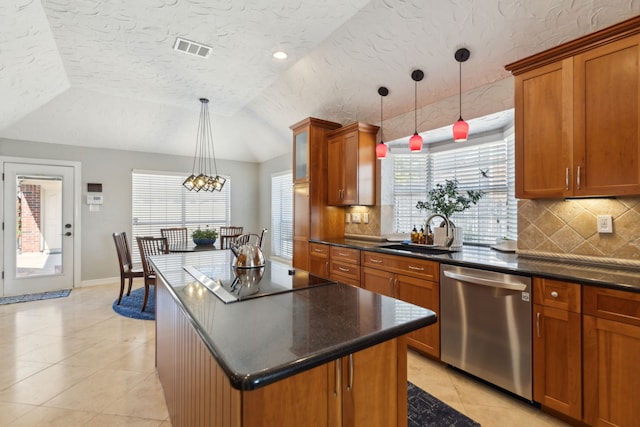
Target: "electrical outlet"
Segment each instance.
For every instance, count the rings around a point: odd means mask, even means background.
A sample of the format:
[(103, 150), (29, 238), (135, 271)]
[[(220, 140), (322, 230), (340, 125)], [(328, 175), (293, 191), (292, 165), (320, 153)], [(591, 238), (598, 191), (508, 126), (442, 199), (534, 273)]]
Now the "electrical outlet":
[(361, 221), (361, 214), (359, 213), (352, 213), (351, 218), (353, 223), (359, 224)]
[(351, 222), (351, 217), (350, 213), (346, 213), (345, 216), (345, 223), (348, 224)]
[(613, 233), (612, 220), (612, 216), (610, 215), (598, 215), (597, 218), (597, 229), (598, 233)]
[(369, 222), (369, 214), (370, 213), (367, 212), (363, 213), (363, 222), (364, 224), (368, 224)]

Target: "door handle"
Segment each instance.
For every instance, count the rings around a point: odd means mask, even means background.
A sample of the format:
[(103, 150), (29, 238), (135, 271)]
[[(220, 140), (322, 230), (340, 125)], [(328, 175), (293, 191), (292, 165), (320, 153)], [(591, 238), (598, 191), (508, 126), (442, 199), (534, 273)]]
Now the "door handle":
[(503, 289), (518, 291), (526, 291), (527, 286), (523, 284), (506, 283), (499, 281), (461, 274), (456, 273), (449, 271), (444, 271), (444, 275), (447, 277), (464, 282)]

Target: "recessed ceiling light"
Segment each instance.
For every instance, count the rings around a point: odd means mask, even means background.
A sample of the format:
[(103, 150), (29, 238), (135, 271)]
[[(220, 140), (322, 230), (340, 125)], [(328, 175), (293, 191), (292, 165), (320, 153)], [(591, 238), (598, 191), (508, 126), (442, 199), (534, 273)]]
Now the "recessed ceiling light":
[(288, 56), (286, 52), (282, 51), (277, 51), (273, 53), (273, 57), (276, 59), (286, 59)]

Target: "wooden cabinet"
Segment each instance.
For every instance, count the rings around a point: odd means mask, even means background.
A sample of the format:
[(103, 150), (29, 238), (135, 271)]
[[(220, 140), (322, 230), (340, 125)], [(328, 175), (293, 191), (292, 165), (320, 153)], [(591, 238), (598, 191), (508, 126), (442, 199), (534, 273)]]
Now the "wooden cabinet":
[(637, 393), (640, 388), (640, 370), (637, 365), (640, 358), (640, 294), (609, 289), (583, 286), (583, 321), (584, 335), (583, 339), (584, 417), (586, 423), (593, 426), (637, 426), (640, 419), (640, 407), (637, 403)]
[[(402, 300), (431, 310), (439, 315), (439, 263), (432, 261), (365, 251), (362, 254), (362, 264), (361, 287), (371, 291)], [(411, 332), (408, 336), (408, 345), (416, 350), (436, 358), (440, 358), (440, 336), (439, 325), (433, 325)]]
[(330, 278), (329, 262), (330, 262), (330, 245), (313, 242), (309, 244), (310, 249), (309, 256), (309, 272), (317, 276), (325, 278)]
[(336, 281), (356, 286), (360, 286), (360, 277), (361, 273), (360, 266), (360, 250), (352, 248), (347, 248), (336, 246), (331, 246), (330, 253), (330, 278)]
[(627, 21), (506, 66), (515, 75), (516, 191), (516, 198), (560, 198), (576, 196), (640, 195), (640, 34), (640, 17)]
[(362, 123), (354, 123), (328, 133), (328, 163), (327, 186), (327, 200), (329, 205), (337, 206), (358, 205), (375, 205), (376, 158), (375, 153), (376, 136), (379, 127)]
[(533, 323), (534, 327), (533, 342), (533, 399), (545, 407), (579, 421), (582, 417), (582, 403), (581, 292), (581, 288), (579, 284), (534, 277), (533, 304)]
[(294, 181), (294, 204), (293, 267), (309, 271), (309, 239), (342, 237), (344, 233), (344, 211), (327, 205), (326, 186), (327, 164), (327, 151), (326, 136), (329, 131), (338, 128), (340, 124), (312, 118), (308, 118), (291, 126), (293, 133), (294, 154), (293, 159)]
[(329, 410), (329, 425), (350, 427), (389, 426), (407, 426), (406, 338), (398, 338), (349, 355), (329, 364), (328, 374)]

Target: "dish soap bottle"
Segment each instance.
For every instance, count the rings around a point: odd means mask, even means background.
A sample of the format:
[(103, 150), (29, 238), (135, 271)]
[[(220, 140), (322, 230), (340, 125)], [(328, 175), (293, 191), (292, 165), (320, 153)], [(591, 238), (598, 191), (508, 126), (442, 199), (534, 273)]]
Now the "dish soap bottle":
[(434, 243), (434, 237), (433, 232), (431, 228), (430, 224), (427, 224), (427, 231), (426, 244), (431, 245), (435, 244)]
[(411, 243), (418, 243), (418, 234), (415, 224), (412, 231), (410, 239)]
[(424, 228), (422, 226), (421, 228), (418, 235), (418, 243), (420, 244), (424, 244), (425, 242)]

